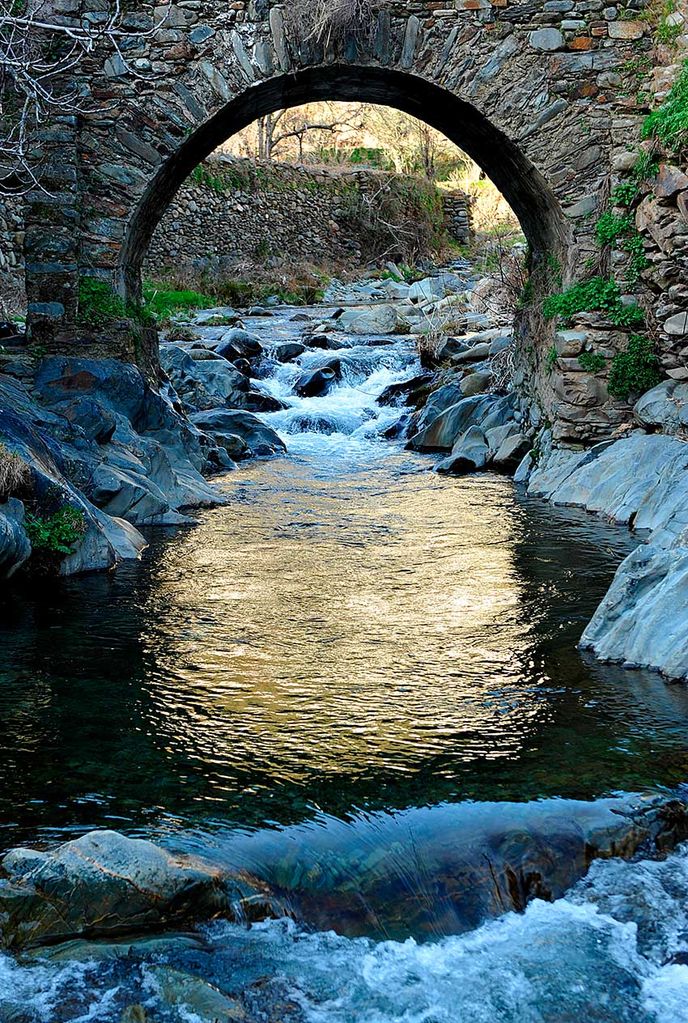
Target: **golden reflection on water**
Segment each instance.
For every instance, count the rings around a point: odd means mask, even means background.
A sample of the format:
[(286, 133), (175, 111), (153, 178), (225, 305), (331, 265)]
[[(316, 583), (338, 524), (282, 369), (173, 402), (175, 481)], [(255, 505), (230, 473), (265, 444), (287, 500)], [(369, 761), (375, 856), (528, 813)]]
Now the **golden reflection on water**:
[(431, 476), (398, 476), (387, 500), (378, 501), (375, 476), (316, 481), (296, 464), (280, 477), (286, 499), (274, 500), (269, 467), (256, 467), (238, 488), (246, 500), (209, 515), (201, 528), (177, 537), (159, 568), (145, 618), (151, 625), (142, 640), (155, 662), (149, 681), (152, 724), (170, 749), (191, 748), (220, 767), (227, 762), (278, 764), (283, 776), (295, 781), (311, 774), (360, 773), (370, 767), (407, 771), (418, 757), (448, 750), (458, 759), (513, 757), (547, 712), (546, 702), (523, 697), (534, 681), (525, 671), (532, 621), (523, 577), (515, 558), (524, 519), (507, 480), (492, 479), (449, 485)]

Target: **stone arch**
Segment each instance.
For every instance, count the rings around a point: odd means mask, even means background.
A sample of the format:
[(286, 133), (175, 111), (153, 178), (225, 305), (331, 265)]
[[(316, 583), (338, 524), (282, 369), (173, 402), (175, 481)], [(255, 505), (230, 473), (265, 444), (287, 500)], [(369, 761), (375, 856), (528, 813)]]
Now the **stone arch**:
[(205, 120), (159, 168), (143, 193), (129, 221), (121, 247), (116, 286), (124, 298), (136, 300), (140, 294), (140, 269), (152, 234), (179, 187), (197, 165), (226, 140), (259, 117), (283, 109), (318, 100), (377, 103), (397, 108), (435, 127), (469, 154), (502, 192), (518, 216), (535, 258), (547, 252), (563, 255), (571, 248), (571, 229), (553, 189), (522, 149), (473, 105), (440, 86), (408, 72), (376, 66), (365, 67), (339, 64), (312, 67), (278, 76), (246, 89)]

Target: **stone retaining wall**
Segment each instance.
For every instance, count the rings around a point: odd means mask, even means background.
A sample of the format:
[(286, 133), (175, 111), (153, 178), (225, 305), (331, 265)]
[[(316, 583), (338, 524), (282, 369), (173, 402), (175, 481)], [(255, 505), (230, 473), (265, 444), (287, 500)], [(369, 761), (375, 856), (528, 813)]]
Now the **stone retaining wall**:
[[(146, 263), (149, 275), (170, 268), (190, 267), (215, 270), (243, 261), (291, 258), (316, 263), (345, 260), (354, 264), (365, 263), (369, 257), (362, 228), (368, 208), (376, 206), (380, 196), (396, 180), (392, 174), (366, 169), (334, 171), (284, 164), (257, 166), (248, 160), (220, 157), (206, 162), (184, 183), (153, 236)], [(442, 199), (446, 209), (448, 235), (465, 244), (470, 238), (470, 206), (466, 196), (454, 193)]]

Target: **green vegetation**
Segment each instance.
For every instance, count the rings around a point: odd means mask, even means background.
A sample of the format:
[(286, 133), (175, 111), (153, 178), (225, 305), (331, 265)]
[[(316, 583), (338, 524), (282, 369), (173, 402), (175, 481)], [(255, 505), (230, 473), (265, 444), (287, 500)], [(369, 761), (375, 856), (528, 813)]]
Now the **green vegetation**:
[(209, 295), (190, 289), (177, 290), (162, 283), (151, 281), (145, 281), (143, 287), (143, 293), (147, 311), (157, 319), (166, 320), (174, 313), (182, 311), (209, 308), (217, 304), (216, 299)]
[(638, 155), (636, 162), (632, 170), (633, 177), (640, 182), (645, 181), (649, 181), (655, 178), (659, 169), (659, 164), (655, 155), (649, 151), (641, 151)]
[(631, 334), (626, 351), (616, 354), (612, 361), (609, 374), (608, 387), (610, 394), (617, 399), (626, 400), (632, 395), (639, 395), (657, 385), (661, 379), (659, 363), (652, 341), (643, 334)]
[(125, 302), (107, 283), (89, 277), (80, 279), (77, 322), (82, 326), (93, 329), (101, 329), (107, 327), (117, 320), (130, 319), (147, 326), (155, 321), (152, 313), (144, 307)]
[(548, 351), (546, 357), (546, 365), (549, 373), (553, 372), (554, 369), (559, 357), (556, 347), (553, 344)]
[(599, 311), (606, 314), (611, 323), (620, 327), (630, 327), (644, 324), (644, 316), (642, 310), (636, 303), (626, 304), (622, 303), (619, 287), (613, 279), (596, 276), (587, 281), (576, 284), (564, 291), (549, 296), (543, 303), (543, 314), (548, 318), (560, 317), (563, 321), (568, 323), (576, 313), (590, 311)]
[(591, 373), (597, 373), (603, 370), (607, 364), (607, 359), (599, 353), (595, 353), (587, 351), (578, 356), (578, 361), (582, 369)]
[(656, 138), (670, 150), (677, 153), (688, 144), (688, 61), (686, 61), (680, 74), (670, 91), (664, 103), (647, 117), (643, 125), (641, 134), (643, 139)]
[(627, 214), (619, 216), (610, 211), (606, 211), (599, 219), (596, 226), (596, 239), (601, 246), (610, 245), (616, 245), (621, 249), (629, 253), (628, 278), (629, 283), (636, 283), (641, 273), (649, 264), (645, 254), (642, 237), (635, 227), (633, 219)]
[(631, 207), (640, 194), (640, 187), (636, 179), (619, 183), (612, 191), (611, 196), (612, 203), (617, 206)]
[(596, 237), (598, 242), (601, 246), (614, 244), (620, 236), (633, 229), (633, 222), (629, 215), (625, 215), (619, 216), (610, 211), (607, 211), (600, 216), (596, 226)]
[(31, 513), (25, 514), (24, 527), (34, 550), (57, 554), (68, 555), (72, 553), (74, 546), (82, 537), (86, 530), (85, 516), (81, 510), (69, 505), (65, 505), (47, 518)]

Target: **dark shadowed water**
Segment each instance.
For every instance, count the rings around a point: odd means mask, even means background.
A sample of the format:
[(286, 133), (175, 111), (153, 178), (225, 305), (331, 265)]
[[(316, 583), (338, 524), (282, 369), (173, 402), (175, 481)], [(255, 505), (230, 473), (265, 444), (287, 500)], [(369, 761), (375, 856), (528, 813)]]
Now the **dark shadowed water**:
[[(275, 853), (275, 842), (310, 842), (302, 823), (356, 839), (374, 811), (384, 811), (391, 822), (416, 807), (557, 797), (586, 799), (677, 784), (686, 780), (688, 694), (651, 673), (602, 665), (576, 651), (577, 639), (634, 540), (585, 514), (530, 501), (506, 478), (488, 474), (451, 480), (431, 473), (432, 461), (379, 438), (398, 412), (374, 405), (383, 386), (414, 372), (411, 345), (401, 340), (393, 346), (357, 346), (342, 386), (326, 399), (295, 399), (291, 390), (295, 369), (279, 368), (265, 385), (291, 402), (290, 411), (264, 417), (281, 431), (290, 449), (287, 457), (245, 466), (220, 481), (230, 503), (201, 515), (197, 528), (152, 532), (144, 559), (113, 574), (65, 581), (42, 590), (3, 592), (0, 605), (0, 845), (53, 841), (99, 826), (150, 836), (172, 847), (209, 852), (256, 831)], [(438, 1023), (684, 1019), (683, 976), (656, 974), (629, 923), (599, 909), (609, 882), (603, 866), (597, 889), (550, 906), (537, 903), (522, 917), (509, 916), (467, 935), (424, 945), (310, 934), (277, 922), (248, 931), (220, 924), (208, 935), (213, 951), (193, 969), (226, 987), (280, 974), (311, 1023)], [(19, 969), (3, 959), (0, 969), (0, 1020), (3, 984), (35, 1004), (25, 1019), (120, 1019), (113, 977), (81, 963), (58, 973)], [(76, 1015), (57, 1012), (66, 990), (85, 991)], [(685, 858), (670, 861), (687, 891)], [(437, 828), (447, 827), (452, 815), (437, 812)], [(318, 413), (318, 432), (308, 429), (308, 415)]]

